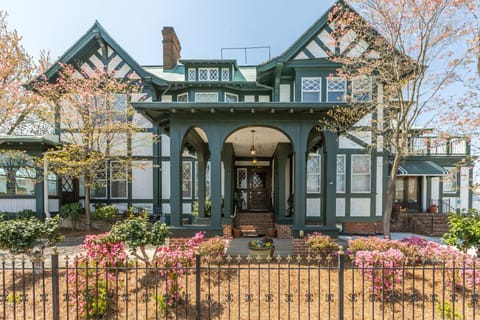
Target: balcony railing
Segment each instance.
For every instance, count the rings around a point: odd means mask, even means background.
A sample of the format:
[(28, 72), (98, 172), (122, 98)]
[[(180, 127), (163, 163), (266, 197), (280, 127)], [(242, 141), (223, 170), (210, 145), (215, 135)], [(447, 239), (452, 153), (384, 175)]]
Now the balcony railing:
[(468, 155), (469, 153), (470, 147), (468, 139), (463, 137), (451, 138), (446, 139), (438, 137), (414, 137), (416, 138), (411, 138), (409, 142), (410, 152), (421, 155), (433, 155), (437, 156), (448, 155)]

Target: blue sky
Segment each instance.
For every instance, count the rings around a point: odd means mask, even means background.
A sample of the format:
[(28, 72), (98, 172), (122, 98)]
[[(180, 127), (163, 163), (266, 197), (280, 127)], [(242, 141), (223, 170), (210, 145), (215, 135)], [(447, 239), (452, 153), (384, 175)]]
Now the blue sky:
[[(161, 31), (164, 26), (173, 26), (181, 42), (183, 58), (220, 58), (220, 48), (226, 47), (271, 46), (271, 55), (275, 56), (281, 53), (305, 32), (334, 2), (333, 0), (244, 0), (240, 1), (222, 0), (205, 0), (201, 1), (187, 0), (84, 0), (80, 1), (58, 0), (0, 0), (0, 9), (9, 12), (8, 23), (10, 28), (15, 28), (23, 38), (23, 43), (29, 53), (37, 57), (41, 49), (48, 49), (54, 59), (61, 55), (91, 27), (95, 20), (99, 21), (116, 41), (138, 62), (143, 65), (162, 64), (162, 41)], [(268, 58), (267, 50), (250, 52), (248, 64), (258, 63)], [(244, 64), (243, 53), (230, 51), (229, 55), (238, 54), (240, 64)], [(237, 56), (225, 56), (232, 59)]]

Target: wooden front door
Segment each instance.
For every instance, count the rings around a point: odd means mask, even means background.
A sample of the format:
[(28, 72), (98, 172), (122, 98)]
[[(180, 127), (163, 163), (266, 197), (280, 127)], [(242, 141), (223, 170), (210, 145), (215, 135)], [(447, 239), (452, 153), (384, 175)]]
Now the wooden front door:
[(248, 181), (248, 188), (249, 210), (252, 211), (271, 211), (270, 188), (270, 172), (269, 168), (249, 168)]
[(78, 202), (79, 200), (79, 183), (78, 179), (68, 176), (66, 176), (61, 178), (61, 204), (74, 203)]

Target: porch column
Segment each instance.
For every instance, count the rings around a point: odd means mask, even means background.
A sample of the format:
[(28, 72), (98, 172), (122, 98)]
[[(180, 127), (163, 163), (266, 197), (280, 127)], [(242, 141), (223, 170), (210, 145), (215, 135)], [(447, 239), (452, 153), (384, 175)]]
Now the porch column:
[(294, 229), (302, 229), (305, 224), (306, 206), (306, 161), (307, 143), (305, 137), (308, 135), (303, 135), (300, 133), (304, 130), (298, 130), (300, 131), (296, 138), (294, 142), (294, 148), (295, 152), (294, 157), (294, 169), (295, 167), (294, 176), (295, 176), (294, 181), (295, 182), (294, 189), (294, 220), (293, 225)]
[(182, 174), (182, 137), (180, 128), (172, 125), (170, 133), (170, 187), (171, 185), (170, 201), (171, 213), (170, 224), (175, 227), (181, 226), (182, 218)]
[(210, 180), (211, 190), (212, 207), (211, 218), (211, 226), (221, 226), (221, 212), (222, 192), (221, 188), (222, 184), (221, 177), (221, 159), (222, 145), (223, 141), (218, 133), (215, 135), (209, 135), (209, 144), (211, 148), (211, 153), (210, 157), (211, 165), (211, 182)]
[(206, 187), (206, 168), (207, 160), (204, 155), (200, 155), (198, 158), (197, 168), (198, 172), (197, 171), (198, 177), (198, 196), (197, 194), (198, 202), (198, 211), (199, 217), (205, 217), (205, 209)]
[(325, 142), (324, 151), (325, 163), (325, 167), (323, 175), (325, 176), (324, 185), (323, 187), (325, 191), (323, 200), (324, 204), (325, 220), (325, 226), (330, 227), (336, 227), (336, 161), (337, 149), (336, 134), (332, 132), (324, 131)]
[(288, 156), (291, 151), (290, 144), (284, 143), (278, 144), (278, 151), (277, 153), (275, 170), (278, 170), (277, 178), (275, 181), (275, 189), (276, 199), (275, 208), (277, 212), (277, 218), (284, 218), (286, 214), (287, 209), (286, 204), (288, 195), (286, 194), (287, 188), (286, 169), (288, 162)]
[(233, 205), (233, 199), (234, 179), (233, 170), (234, 166), (233, 159), (233, 153), (234, 155), (233, 147), (231, 143), (225, 143), (222, 154), (223, 156), (223, 161), (225, 173), (224, 181), (225, 185), (224, 196), (224, 206), (223, 211), (224, 215), (223, 219), (223, 223), (230, 223), (230, 218), (233, 213), (232, 211)]

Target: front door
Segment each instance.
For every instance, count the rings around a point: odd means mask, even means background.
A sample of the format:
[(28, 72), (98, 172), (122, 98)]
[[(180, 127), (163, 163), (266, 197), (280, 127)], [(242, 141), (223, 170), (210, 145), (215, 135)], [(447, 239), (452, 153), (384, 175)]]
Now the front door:
[(78, 202), (79, 200), (79, 183), (78, 179), (68, 176), (66, 176), (61, 178), (61, 204), (74, 203)]
[(270, 188), (270, 172), (269, 168), (249, 168), (248, 181), (248, 188), (249, 210), (252, 211), (271, 211)]

